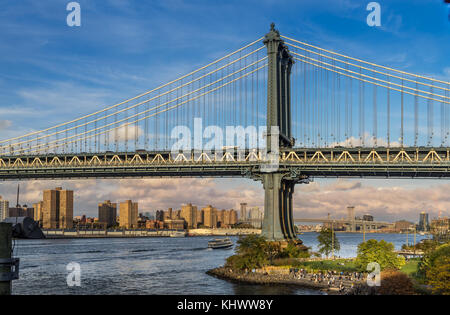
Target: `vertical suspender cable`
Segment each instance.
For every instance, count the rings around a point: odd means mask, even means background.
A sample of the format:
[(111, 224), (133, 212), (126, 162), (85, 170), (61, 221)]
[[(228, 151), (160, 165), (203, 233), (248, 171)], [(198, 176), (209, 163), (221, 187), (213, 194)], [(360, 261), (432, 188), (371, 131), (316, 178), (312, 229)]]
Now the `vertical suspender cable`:
[(402, 85), (401, 88), (401, 133), (400, 131), (401, 147), (405, 146), (404, 145), (404, 92), (403, 94), (404, 88), (404, 82), (402, 78), (401, 85)]
[[(414, 140), (414, 146), (417, 147), (418, 143), (418, 106), (419, 106), (418, 101), (418, 97), (417, 93), (414, 97), (414, 131), (415, 135)], [(416, 90), (418, 87), (418, 83), (416, 80)]]
[(375, 84), (373, 87), (373, 142), (375, 147), (377, 147), (377, 88)]
[[(362, 146), (363, 146), (363, 108), (362, 110), (363, 104), (363, 99), (362, 101), (363, 95), (363, 83), (361, 80), (359, 83), (359, 138), (360, 142), (359, 145)], [(359, 70), (360, 76), (361, 74), (361, 67)]]
[(390, 87), (389, 81), (390, 83), (390, 77), (388, 74), (387, 81), (388, 81), (387, 86), (388, 86), (387, 91), (387, 146), (389, 149), (390, 145)]

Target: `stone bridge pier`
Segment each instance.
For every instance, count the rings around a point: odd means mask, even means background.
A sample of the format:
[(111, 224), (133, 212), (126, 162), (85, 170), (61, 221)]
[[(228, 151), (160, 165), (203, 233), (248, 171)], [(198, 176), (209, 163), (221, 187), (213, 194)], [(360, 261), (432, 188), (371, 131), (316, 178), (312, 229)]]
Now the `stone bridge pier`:
[(274, 172), (261, 175), (264, 191), (264, 216), (262, 234), (268, 241), (277, 241), (296, 240), (297, 237), (294, 226), (293, 205), (293, 197), (295, 185), (309, 182), (307, 177), (293, 177), (291, 173)]

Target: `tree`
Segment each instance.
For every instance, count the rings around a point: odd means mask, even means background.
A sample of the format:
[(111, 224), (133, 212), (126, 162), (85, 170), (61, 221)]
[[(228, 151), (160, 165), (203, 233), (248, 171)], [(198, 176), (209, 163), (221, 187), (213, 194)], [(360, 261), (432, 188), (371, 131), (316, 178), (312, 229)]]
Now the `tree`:
[(292, 241), (289, 241), (286, 247), (282, 251), (278, 253), (278, 257), (281, 258), (308, 258), (311, 256), (306, 247), (300, 244), (300, 246), (295, 242), (291, 240)]
[(309, 257), (308, 248), (304, 246), (298, 241), (290, 241), (282, 251), (280, 242), (273, 242), (267, 241), (264, 237), (257, 235), (249, 235), (244, 237), (240, 237), (237, 242), (236, 255), (230, 256), (227, 260), (225, 266), (236, 270), (253, 269), (260, 268), (269, 264), (272, 264), (274, 259), (282, 257), (299, 258), (305, 258)]
[(324, 254), (328, 257), (330, 253), (334, 251), (337, 252), (340, 250), (340, 244), (337, 238), (335, 232), (328, 228), (323, 228), (319, 233), (317, 239), (319, 243), (319, 253)]
[(366, 270), (368, 264), (372, 262), (377, 262), (380, 266), (381, 270), (388, 269), (400, 269), (405, 263), (405, 259), (397, 255), (394, 250), (394, 245), (383, 240), (379, 241), (371, 239), (358, 245), (357, 256), (355, 263), (359, 268), (361, 270)]
[(428, 283), (432, 286), (432, 290), (433, 294), (450, 295), (450, 257), (440, 257), (436, 259), (436, 260), (434, 265), (426, 272)]
[(419, 264), (419, 274), (425, 275), (427, 281), (432, 287), (432, 292), (435, 294), (441, 294), (450, 295), (450, 243), (446, 243), (426, 253)]
[(257, 235), (248, 235), (248, 236), (239, 238), (237, 242), (238, 245), (236, 249), (237, 255), (234, 255), (228, 258), (226, 265), (234, 269), (240, 270), (260, 268), (261, 267), (268, 264), (268, 263), (272, 258), (277, 249), (273, 246), (268, 243), (264, 237)]

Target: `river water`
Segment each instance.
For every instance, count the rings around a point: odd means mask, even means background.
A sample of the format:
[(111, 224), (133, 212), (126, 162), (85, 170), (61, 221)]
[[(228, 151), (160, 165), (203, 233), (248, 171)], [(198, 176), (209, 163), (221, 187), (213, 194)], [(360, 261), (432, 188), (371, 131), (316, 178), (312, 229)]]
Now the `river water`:
[[(207, 250), (207, 242), (212, 237), (187, 237), (185, 238), (131, 238), (16, 240), (14, 254), (21, 259), (20, 268), (20, 279), (13, 282), (13, 294), (190, 294), (194, 295), (211, 294), (227, 295), (240, 294), (256, 295), (273, 294), (319, 294), (317, 291), (286, 286), (269, 286), (236, 284), (206, 275), (207, 270), (223, 265), (226, 258), (234, 253), (234, 249), (222, 250)], [(362, 241), (362, 234), (341, 233), (337, 235), (341, 245), (341, 251), (337, 254), (343, 257), (351, 257), (356, 255), (356, 245)], [(69, 273), (66, 268), (70, 262), (78, 263), (81, 268), (81, 287), (68, 287), (66, 279)], [(398, 250), (406, 241), (406, 235), (394, 234), (366, 234), (366, 238), (383, 239), (393, 243)], [(317, 249), (317, 233), (306, 233), (299, 236), (307, 246)], [(417, 241), (425, 237), (417, 235)], [(231, 237), (236, 243), (237, 237)], [(411, 235), (408, 242), (412, 242)]]

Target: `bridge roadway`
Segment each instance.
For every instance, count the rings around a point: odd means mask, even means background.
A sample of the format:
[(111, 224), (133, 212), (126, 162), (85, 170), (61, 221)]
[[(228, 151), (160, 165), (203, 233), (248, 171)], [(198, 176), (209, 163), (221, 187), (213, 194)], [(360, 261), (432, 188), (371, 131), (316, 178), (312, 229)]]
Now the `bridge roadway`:
[[(251, 150), (245, 150), (242, 154), (219, 151), (209, 154), (172, 154), (168, 152), (158, 152), (139, 150), (135, 152), (121, 153), (108, 152), (104, 153), (46, 154), (31, 156), (14, 156), (0, 155), (0, 180), (55, 179), (149, 177), (251, 177), (262, 172), (261, 166), (268, 163), (261, 153)], [(286, 149), (280, 151), (279, 168), (276, 172), (284, 173), (288, 172), (306, 177), (338, 177), (443, 178), (450, 176), (450, 148), (417, 148), (413, 147), (403, 148), (346, 148), (337, 147), (333, 148), (311, 149), (300, 148)]]

